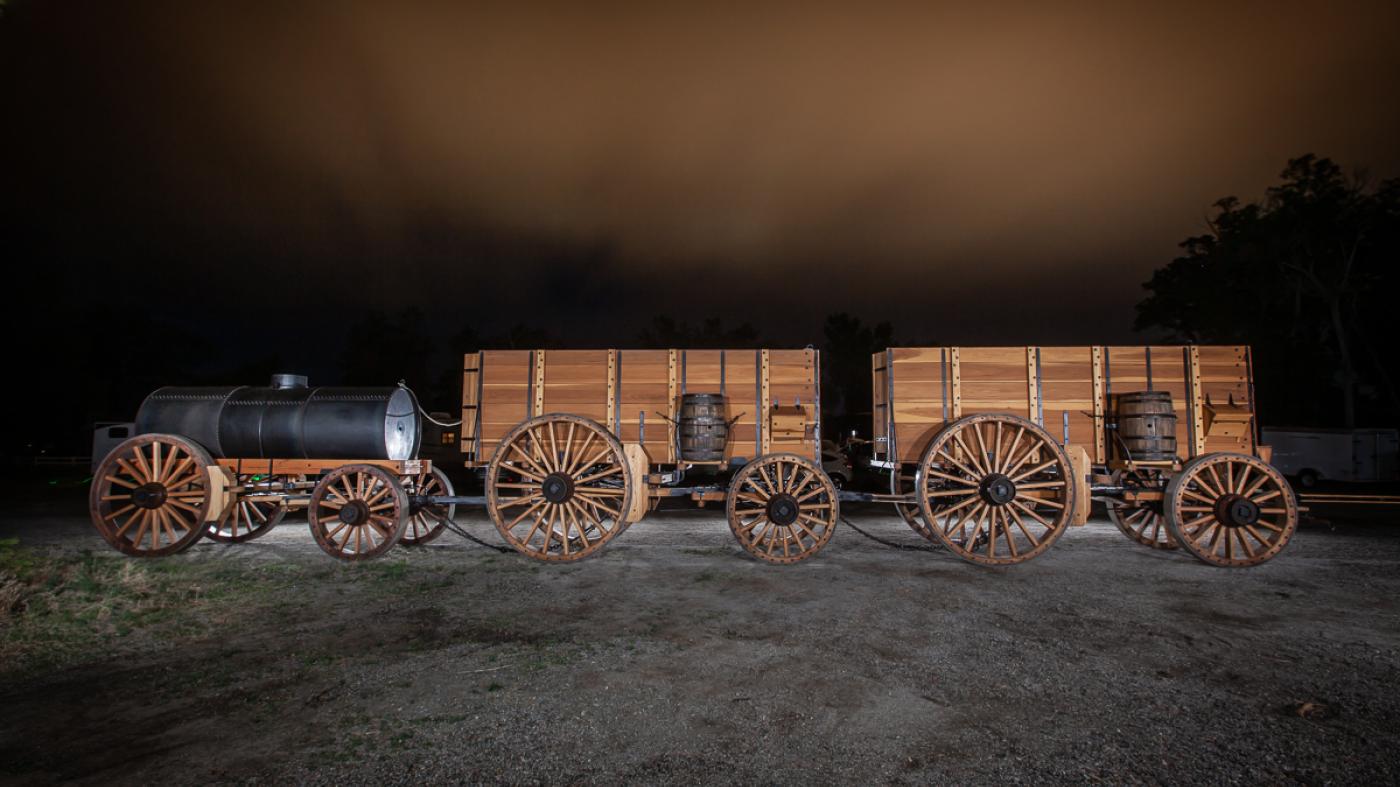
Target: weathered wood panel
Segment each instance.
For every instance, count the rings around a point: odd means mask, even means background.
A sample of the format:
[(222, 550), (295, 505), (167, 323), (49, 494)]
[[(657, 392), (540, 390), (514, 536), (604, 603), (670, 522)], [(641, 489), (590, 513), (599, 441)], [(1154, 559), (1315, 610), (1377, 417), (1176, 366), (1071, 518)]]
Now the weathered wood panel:
[(1140, 391), (1169, 391), (1177, 414), (1177, 437), (1183, 459), (1212, 451), (1254, 451), (1252, 385), (1249, 348), (1240, 346), (1191, 347), (1176, 345), (1149, 346), (1009, 347), (945, 347), (895, 348), (872, 355), (875, 455), (881, 460), (894, 457), (903, 462), (916, 462), (927, 444), (947, 422), (964, 415), (999, 412), (1028, 418), (1043, 426), (1059, 442), (1083, 446), (1095, 463), (1103, 464), (1113, 453), (1111, 433), (1105, 430), (1120, 395)]
[[(654, 465), (677, 461), (673, 419), (677, 417), (680, 399), (686, 392), (724, 394), (733, 425), (725, 459), (752, 459), (765, 451), (790, 451), (815, 455), (819, 406), (816, 350), (490, 350), (464, 356), (463, 445), (470, 466), (487, 463), (504, 435), (523, 420), (544, 413), (569, 413), (597, 420), (626, 443), (638, 443)], [(774, 435), (767, 425), (774, 405), (801, 406), (806, 422), (804, 430)], [(470, 411), (472, 427), (465, 425)]]

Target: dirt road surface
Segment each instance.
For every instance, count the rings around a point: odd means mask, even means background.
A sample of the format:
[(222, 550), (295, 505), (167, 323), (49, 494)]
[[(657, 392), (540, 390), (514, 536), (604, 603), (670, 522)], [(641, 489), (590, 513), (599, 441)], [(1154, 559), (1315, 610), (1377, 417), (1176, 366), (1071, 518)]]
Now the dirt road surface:
[[(263, 540), (231, 548), (203, 541), (181, 556), (153, 561), (122, 558), (100, 542), (78, 505), (8, 514), (0, 520), (5, 590), (0, 637), (0, 780), (7, 783), (292, 782), (304, 783), (539, 782), (743, 783), (882, 782), (1395, 783), (1400, 778), (1400, 527), (1382, 524), (1305, 527), (1279, 560), (1251, 570), (1224, 570), (1132, 544), (1103, 520), (1069, 532), (1045, 557), (1011, 569), (981, 569), (934, 550), (883, 509), (849, 509), (850, 521), (818, 558), (780, 568), (746, 558), (715, 511), (664, 512), (636, 525), (594, 559), (571, 565), (542, 565), (450, 535), (365, 565), (341, 565), (318, 551), (304, 525), (291, 519)], [(502, 543), (482, 516), (458, 515), (483, 542)]]

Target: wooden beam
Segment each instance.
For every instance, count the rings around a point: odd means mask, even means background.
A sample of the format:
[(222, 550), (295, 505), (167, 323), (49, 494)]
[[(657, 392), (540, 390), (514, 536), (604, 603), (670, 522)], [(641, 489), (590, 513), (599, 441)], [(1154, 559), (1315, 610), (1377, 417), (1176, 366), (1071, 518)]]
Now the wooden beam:
[(1203, 455), (1206, 451), (1206, 439), (1204, 427), (1204, 411), (1201, 382), (1199, 346), (1192, 345), (1187, 348), (1190, 401), (1190, 416), (1192, 420), (1193, 457)]
[(534, 417), (544, 414), (545, 371), (546, 351), (537, 349), (534, 354), (535, 366), (534, 371), (534, 399), (532, 410)]
[(399, 476), (414, 475), (430, 472), (432, 468), (432, 460), (424, 459), (396, 460), (366, 459), (271, 459), (249, 458), (223, 458), (215, 460), (217, 465), (240, 475), (322, 475), (342, 466), (358, 464), (369, 465), (382, 468)]
[(1027, 416), (1029, 420), (1039, 423), (1038, 416), (1040, 401), (1039, 383), (1037, 369), (1037, 352), (1035, 347), (1029, 346), (1025, 347), (1026, 356), (1027, 388)]
[(770, 373), (769, 350), (765, 349), (760, 352), (760, 399), (761, 411), (757, 414), (763, 425), (760, 455), (769, 453), (771, 446), (771, 428), (769, 422), (769, 416), (772, 410), (772, 405), (770, 391)]
[(616, 432), (617, 416), (617, 349), (610, 349), (608, 353), (607, 382), (606, 428), (611, 431)]
[(667, 451), (668, 461), (675, 462), (680, 459), (676, 454), (676, 444), (678, 435), (676, 433), (676, 423), (678, 392), (678, 353), (677, 349), (670, 349), (668, 355), (668, 391), (667, 414)]
[(1106, 410), (1104, 381), (1103, 374), (1103, 349), (1099, 346), (1091, 347), (1092, 365), (1093, 426), (1095, 437), (1094, 457), (1096, 462), (1101, 464), (1107, 462), (1105, 433), (1106, 419), (1105, 414)]
[(961, 382), (959, 352), (959, 347), (950, 347), (949, 352), (952, 400), (952, 416), (954, 420), (961, 418), (962, 409), (961, 402)]

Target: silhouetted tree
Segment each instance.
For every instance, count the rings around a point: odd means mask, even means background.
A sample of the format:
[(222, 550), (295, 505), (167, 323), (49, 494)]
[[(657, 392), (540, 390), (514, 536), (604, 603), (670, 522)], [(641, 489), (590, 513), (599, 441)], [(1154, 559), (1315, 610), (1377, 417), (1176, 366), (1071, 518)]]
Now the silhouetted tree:
[[(1400, 183), (1392, 179), (1373, 190), (1364, 176), (1346, 177), (1333, 161), (1309, 155), (1291, 160), (1281, 174), (1282, 183), (1269, 189), (1265, 201), (1246, 204), (1231, 196), (1216, 202), (1209, 233), (1183, 241), (1184, 254), (1154, 274), (1144, 286), (1151, 294), (1138, 305), (1137, 329), (1163, 328), (1173, 338), (1187, 341), (1250, 344), (1255, 347), (1256, 374), (1265, 410), (1297, 422), (1325, 423), (1338, 411), (1337, 421), (1350, 427), (1356, 425), (1359, 399), (1395, 414), (1400, 407), (1391, 380), (1395, 359), (1370, 339), (1377, 330), (1387, 330), (1391, 306), (1377, 293), (1393, 294), (1396, 252), (1400, 249)], [(1322, 402), (1336, 402), (1330, 412)]]
[(750, 323), (745, 322), (727, 330), (719, 317), (706, 318), (698, 328), (693, 328), (685, 321), (677, 323), (672, 317), (659, 315), (654, 317), (650, 326), (639, 334), (639, 342), (644, 347), (653, 348), (704, 349), (720, 349), (757, 347), (759, 342), (758, 332)]
[(860, 319), (843, 312), (828, 315), (823, 328), (825, 340), (822, 353), (822, 376), (823, 410), (850, 416), (869, 413), (872, 407), (871, 376), (871, 355), (894, 344), (890, 322), (880, 322), (872, 327), (863, 325)]

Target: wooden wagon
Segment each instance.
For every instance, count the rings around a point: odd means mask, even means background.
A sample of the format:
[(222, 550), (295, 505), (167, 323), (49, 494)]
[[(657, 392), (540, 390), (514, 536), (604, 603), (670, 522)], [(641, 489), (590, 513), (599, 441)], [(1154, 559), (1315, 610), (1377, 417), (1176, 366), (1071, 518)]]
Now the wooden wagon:
[(819, 355), (815, 350), (499, 350), (468, 354), (464, 366), (462, 444), (468, 467), (483, 468), (487, 509), (501, 536), (520, 553), (546, 561), (570, 561), (592, 556), (665, 497), (686, 496), (700, 503), (723, 500), (729, 525), (738, 542), (753, 556), (772, 563), (792, 563), (817, 553), (831, 538), (839, 516), (838, 491), (821, 466)]
[(995, 566), (1022, 562), (1045, 552), (1069, 525), (1086, 521), (1091, 498), (1103, 499), (1114, 522), (1133, 541), (1159, 549), (1183, 548), (1207, 564), (1249, 567), (1274, 557), (1286, 546), (1297, 526), (1299, 506), (1283, 475), (1268, 464), (1268, 447), (1259, 446), (1250, 350), (1243, 346), (893, 347), (873, 355), (875, 466), (888, 470), (891, 485), (889, 499), (914, 530), (970, 561)]
[(98, 533), (114, 548), (133, 557), (159, 557), (183, 551), (203, 537), (223, 543), (243, 543), (264, 536), (292, 510), (304, 510), (317, 545), (333, 557), (349, 560), (374, 559), (397, 545), (412, 546), (427, 543), (442, 533), (454, 510), (452, 483), (443, 471), (417, 456), (420, 428), (416, 398), (405, 388), (312, 388), (296, 375), (277, 375), (269, 387), (238, 386), (160, 389), (147, 397), (137, 418), (137, 435), (117, 445), (98, 465), (90, 491), (89, 510)]

